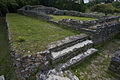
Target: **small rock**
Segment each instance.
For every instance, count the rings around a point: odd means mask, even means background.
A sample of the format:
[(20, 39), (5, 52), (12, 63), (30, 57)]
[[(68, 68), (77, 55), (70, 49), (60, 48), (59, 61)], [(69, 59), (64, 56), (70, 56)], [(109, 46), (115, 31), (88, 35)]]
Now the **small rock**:
[(92, 76), (94, 79), (97, 75), (96, 74), (92, 74)]
[(26, 50), (23, 50), (23, 52), (26, 52)]
[(5, 79), (4, 75), (1, 75), (0, 78), (0, 80), (5, 80)]
[(27, 52), (30, 53), (30, 51)]
[(19, 58), (19, 57), (18, 53), (15, 53), (15, 58)]
[(39, 55), (43, 54), (40, 52), (35, 53), (38, 55)]
[(29, 59), (32, 55), (28, 55)]
[(15, 59), (18, 61), (20, 61), (20, 58)]
[(22, 73), (26, 71), (25, 70), (21, 70)]
[(41, 59), (39, 58), (43, 57), (41, 55), (37, 55), (37, 58)]

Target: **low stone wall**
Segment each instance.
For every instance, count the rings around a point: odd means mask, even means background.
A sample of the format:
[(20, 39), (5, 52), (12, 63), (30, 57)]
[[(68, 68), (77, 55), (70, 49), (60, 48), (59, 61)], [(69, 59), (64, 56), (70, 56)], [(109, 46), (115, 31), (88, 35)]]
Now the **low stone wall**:
[(61, 24), (69, 27), (75, 29), (80, 30), (82, 28), (87, 28), (96, 29), (98, 25), (99, 26), (103, 24), (109, 24), (113, 23), (111, 24), (118, 23), (119, 22), (119, 18), (117, 17), (106, 17), (104, 18), (103, 18), (95, 20), (84, 21), (69, 19), (64, 19), (60, 21), (58, 21), (58, 24)]
[[(119, 32), (120, 28), (120, 24), (118, 23), (114, 24), (106, 25), (103, 25), (99, 26), (98, 29), (94, 32), (93, 32), (91, 36), (94, 43), (95, 42), (96, 44), (100, 44), (107, 40), (111, 39), (111, 38)], [(99, 27), (100, 27), (100, 28), (99, 29)]]
[(98, 44), (98, 43), (102, 43), (102, 42), (107, 40), (117, 33), (118, 33), (119, 29), (120, 31), (120, 26), (119, 17), (104, 17), (106, 18), (102, 18), (97, 20), (86, 21), (82, 21), (70, 19), (64, 19), (60, 21), (58, 21), (58, 24), (65, 25), (67, 27), (72, 28), (70, 29), (75, 29), (79, 31), (86, 32), (84, 33), (89, 33), (93, 41)]
[(34, 6), (27, 5), (27, 6), (22, 7), (24, 8), (18, 9), (18, 11), (19, 13), (24, 14), (26, 12), (33, 11), (31, 12), (37, 13), (38, 13), (38, 14), (42, 12), (42, 13), (47, 14), (60, 15), (67, 15), (80, 17), (84, 17), (97, 18), (101, 18), (105, 16), (91, 14), (79, 12), (78, 11), (74, 11), (62, 10), (52, 7), (48, 7), (40, 5)]
[(47, 15), (47, 14), (43, 12), (39, 12), (39, 13), (33, 10), (30, 10), (35, 8), (33, 7), (29, 7), (29, 9), (24, 9), (27, 8), (27, 7), (28, 6), (24, 7), (18, 10), (18, 14), (19, 13), (23, 15), (30, 16), (43, 19), (44, 20), (48, 21), (53, 18)]
[(115, 54), (111, 61), (110, 65), (108, 69), (112, 72), (115, 73), (120, 79), (120, 49), (118, 49)]

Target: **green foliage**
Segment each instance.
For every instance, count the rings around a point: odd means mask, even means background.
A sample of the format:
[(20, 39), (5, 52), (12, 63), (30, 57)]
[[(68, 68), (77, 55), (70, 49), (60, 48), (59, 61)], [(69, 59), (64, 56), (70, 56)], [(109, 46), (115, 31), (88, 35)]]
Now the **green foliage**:
[(115, 9), (114, 12), (116, 13), (120, 13), (120, 9)]
[(11, 11), (15, 12), (18, 6), (17, 2), (15, 1), (17, 0), (0, 0), (0, 13), (3, 14), (4, 14)]
[(96, 12), (100, 12), (105, 13), (105, 15), (109, 14), (113, 14), (115, 10), (115, 8), (110, 4), (98, 4), (92, 7), (91, 11)]
[(113, 2), (112, 5), (116, 8), (120, 8), (120, 2)]
[(80, 5), (79, 3), (76, 3), (74, 2), (78, 0), (47, 0), (49, 1), (48, 4), (49, 5), (47, 5), (43, 3), (42, 4), (47, 6), (51, 6), (61, 9), (63, 9), (66, 10), (64, 9), (69, 10), (73, 10), (78, 11), (85, 12), (86, 7), (83, 1), (84, 0), (81, 0), (81, 1)]
[(24, 42), (25, 40), (26, 39), (22, 36), (19, 36), (17, 40), (19, 42)]

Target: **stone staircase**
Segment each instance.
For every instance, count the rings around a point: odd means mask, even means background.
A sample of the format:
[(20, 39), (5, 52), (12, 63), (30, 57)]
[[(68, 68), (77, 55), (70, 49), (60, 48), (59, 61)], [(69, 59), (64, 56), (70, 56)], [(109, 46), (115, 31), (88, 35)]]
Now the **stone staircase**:
[[(43, 79), (44, 76), (44, 80), (54, 80), (52, 79), (57, 80), (79, 80), (79, 78), (70, 71), (69, 70), (68, 68), (72, 66), (74, 66), (82, 62), (87, 58), (93, 54), (97, 53), (98, 51), (97, 49), (93, 48), (93, 41), (89, 39), (89, 37), (85, 34), (82, 34), (78, 35), (67, 37), (65, 39), (54, 42), (49, 45), (48, 46), (50, 53), (50, 60), (52, 60), (52, 65), (54, 66), (54, 70), (53, 68), (50, 70), (44, 73), (39, 73), (38, 75), (38, 79), (36, 80), (40, 80)], [(65, 61), (61, 63), (62, 60)], [(66, 77), (63, 75), (66, 74)]]
[(66, 66), (65, 70), (67, 67), (68, 69), (68, 67), (73, 65), (79, 62), (80, 62), (85, 58), (91, 55), (92, 54), (96, 53), (97, 51), (97, 49), (92, 48), (93, 46), (93, 41), (89, 39), (89, 37), (85, 34), (81, 34), (79, 35), (71, 36), (59, 41), (57, 41), (53, 43), (52, 43), (49, 45), (50, 57), (52, 61), (52, 64), (56, 65), (56, 63), (60, 63), (60, 61), (64, 61), (67, 63), (62, 64), (61, 68), (62, 70), (64, 66)]
[(89, 49), (85, 52), (81, 53), (76, 56), (75, 56), (67, 61), (66, 63), (61, 64), (56, 68), (61, 71), (62, 71), (67, 69), (72, 66), (74, 66), (80, 63), (93, 54), (97, 53), (98, 50), (94, 48), (91, 48)]

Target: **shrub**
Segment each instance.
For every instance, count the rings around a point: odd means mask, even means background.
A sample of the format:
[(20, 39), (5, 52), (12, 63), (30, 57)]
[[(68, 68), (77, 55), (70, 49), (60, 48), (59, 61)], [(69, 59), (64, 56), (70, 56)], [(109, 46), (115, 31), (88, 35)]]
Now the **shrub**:
[(114, 13), (115, 12), (116, 13), (120, 13), (120, 9), (115, 9)]
[(26, 39), (22, 36), (19, 36), (17, 40), (19, 42), (24, 42), (25, 40)]
[(120, 2), (116, 1), (117, 2), (113, 2), (112, 5), (116, 8), (120, 8)]
[(115, 10), (115, 7), (112, 6), (112, 4), (100, 4), (93, 6), (91, 10), (91, 11), (96, 12), (101, 12), (105, 14), (107, 17), (107, 14), (113, 14)]

